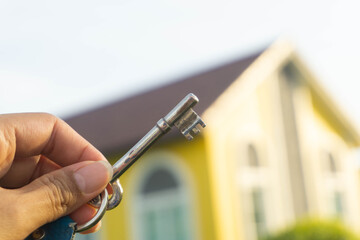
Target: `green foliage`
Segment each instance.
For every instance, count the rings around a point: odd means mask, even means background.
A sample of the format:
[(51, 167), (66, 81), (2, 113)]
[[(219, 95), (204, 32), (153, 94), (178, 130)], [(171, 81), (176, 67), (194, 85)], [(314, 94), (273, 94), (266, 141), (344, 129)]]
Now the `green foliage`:
[(318, 220), (311, 219), (307, 219), (299, 222), (285, 230), (277, 234), (263, 238), (265, 240), (360, 240), (360, 238), (358, 237), (338, 221)]

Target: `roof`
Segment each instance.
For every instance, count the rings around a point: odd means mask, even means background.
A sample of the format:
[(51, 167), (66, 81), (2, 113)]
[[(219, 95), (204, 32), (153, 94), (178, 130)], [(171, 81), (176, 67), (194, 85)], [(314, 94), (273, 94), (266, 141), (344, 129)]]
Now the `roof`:
[(213, 104), (206, 111), (203, 115), (209, 125), (214, 126), (216, 121), (222, 119), (233, 111), (234, 107), (240, 102), (244, 100), (249, 93), (257, 86), (274, 74), (279, 74), (287, 64), (294, 64), (302, 75), (301, 79), (305, 81), (308, 88), (312, 96), (312, 102), (326, 122), (331, 126), (333, 130), (351, 146), (356, 147), (360, 147), (360, 132), (358, 128), (347, 115), (340, 106), (339, 107), (322, 85), (318, 82), (317, 78), (303, 61), (291, 42), (286, 39), (282, 38), (275, 42), (264, 51), (261, 54), (239, 77), (224, 93), (219, 96)]
[[(66, 122), (96, 147), (105, 154), (117, 153), (125, 150), (133, 145), (151, 129), (161, 117), (165, 116), (181, 99), (191, 92), (196, 94), (200, 101), (194, 109), (200, 116), (225, 90), (228, 86), (238, 78), (241, 74), (262, 52), (257, 53), (217, 67), (204, 72), (193, 75), (149, 91), (134, 95), (128, 98), (119, 100), (109, 104), (65, 119)], [(166, 136), (167, 139), (173, 138), (182, 135), (178, 134), (174, 134), (175, 130)]]

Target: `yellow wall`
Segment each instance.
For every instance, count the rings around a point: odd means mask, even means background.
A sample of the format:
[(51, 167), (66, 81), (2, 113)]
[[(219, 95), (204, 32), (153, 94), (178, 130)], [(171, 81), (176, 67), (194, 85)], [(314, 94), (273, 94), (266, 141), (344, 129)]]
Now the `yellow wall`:
[[(216, 226), (217, 230), (217, 239), (253, 239), (253, 233), (249, 228), (253, 227), (249, 218), (253, 216), (251, 212), (252, 211), (251, 202), (249, 204), (249, 196), (253, 183), (248, 184), (250, 178), (257, 178), (255, 185), (258, 184), (270, 185), (272, 181), (278, 181), (273, 177), (268, 176), (269, 170), (269, 166), (273, 165), (270, 160), (278, 159), (279, 151), (273, 150), (272, 146), (283, 148), (282, 142), (272, 140), (278, 129), (273, 123), (277, 120), (275, 116), (278, 111), (276, 107), (274, 90), (276, 89), (273, 79), (270, 79), (259, 86), (254, 88), (250, 93), (240, 88), (236, 95), (232, 97), (232, 101), (218, 108), (209, 109), (204, 118), (209, 123), (205, 133), (208, 153), (211, 166), (211, 178), (213, 189), (214, 206)], [(266, 167), (261, 167), (255, 175), (244, 163), (247, 157), (246, 152), (249, 143), (255, 144), (261, 159)], [(275, 154), (275, 157), (271, 159), (268, 154)], [(281, 204), (281, 201), (273, 201), (274, 204)], [(269, 225), (273, 224), (273, 220), (268, 219)], [(271, 206), (266, 209), (272, 211)], [(285, 210), (277, 214), (282, 215)], [(268, 186), (263, 186), (268, 191)], [(278, 219), (277, 215), (274, 219)]]
[[(329, 106), (320, 103), (318, 98), (307, 86), (299, 90), (297, 98), (298, 118), (304, 168), (304, 172), (306, 175), (310, 216), (311, 215), (334, 218), (334, 203), (332, 197), (333, 192), (338, 192), (342, 194), (344, 210), (341, 220), (356, 231), (358, 231), (360, 211), (358, 202), (359, 200), (359, 195), (357, 179), (357, 172), (355, 149), (353, 140), (346, 131), (346, 127), (336, 120), (334, 113), (329, 112)], [(334, 158), (337, 170), (333, 173), (329, 168), (328, 154), (331, 154)]]
[[(193, 205), (192, 210), (195, 223), (195, 231), (194, 235), (195, 239), (214, 239), (214, 229), (211, 199), (209, 181), (207, 157), (205, 151), (204, 139), (200, 135), (190, 142), (182, 138), (172, 142), (168, 143), (163, 142), (154, 146), (142, 157), (119, 179), (124, 189), (124, 196), (122, 202), (119, 207), (106, 213), (105, 218), (105, 229), (104, 233), (109, 240), (114, 239), (132, 239), (132, 231), (133, 227), (132, 216), (132, 209), (134, 206), (134, 188), (136, 188), (137, 174), (141, 173), (141, 168), (147, 164), (150, 164), (151, 158), (158, 153), (165, 152), (176, 156), (182, 167), (188, 174), (189, 185), (191, 186), (190, 192)], [(117, 159), (113, 157), (112, 159)]]

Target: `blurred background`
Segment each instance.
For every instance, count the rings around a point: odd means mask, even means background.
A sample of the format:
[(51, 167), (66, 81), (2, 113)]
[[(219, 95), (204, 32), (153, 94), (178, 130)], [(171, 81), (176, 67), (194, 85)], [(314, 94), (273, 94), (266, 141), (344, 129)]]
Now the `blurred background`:
[(358, 100), (357, 87), (359, 76), (358, 66), (360, 53), (358, 24), (360, 18), (357, 13), (358, 1), (227, 1), (160, 1), (123, 0), (117, 1), (64, 1), (60, 3), (50, 3), (46, 1), (2, 1), (0, 11), (0, 54), (1, 112), (46, 111), (62, 116), (67, 116), (85, 109), (156, 86), (184, 75), (204, 69), (266, 47), (280, 36), (288, 36), (296, 45), (300, 53), (331, 94), (356, 120), (360, 122), (360, 111), (356, 104)]
[[(0, 113), (45, 111), (60, 116), (102, 151), (113, 161), (138, 139), (188, 91), (194, 91), (200, 97), (199, 112), (208, 125), (197, 139), (191, 144), (173, 134), (144, 156), (149, 161), (141, 161), (125, 174), (123, 182), (126, 193), (123, 204), (105, 218), (103, 230), (96, 234), (77, 238), (84, 239), (257, 239), (280, 231), (306, 217), (318, 217), (339, 220), (348, 230), (357, 232), (360, 224), (358, 172), (356, 162), (358, 157), (360, 112), (358, 91), (360, 76), (359, 67), (360, 61), (359, 2), (355, 0), (329, 1), (294, 1), (274, 0), (270, 1), (196, 0), (191, 1), (137, 0), (71, 1), (52, 2), (46, 1), (0, 1)], [(129, 124), (135, 118), (142, 118), (138, 130), (132, 131), (139, 125)], [(156, 109), (152, 113), (145, 109)]]

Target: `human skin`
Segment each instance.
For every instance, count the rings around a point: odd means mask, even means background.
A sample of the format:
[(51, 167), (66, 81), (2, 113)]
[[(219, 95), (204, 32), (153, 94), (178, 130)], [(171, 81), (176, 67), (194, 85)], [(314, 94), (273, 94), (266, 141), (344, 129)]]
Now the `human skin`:
[[(41, 226), (69, 214), (72, 219), (80, 224), (87, 222), (97, 211), (85, 203), (92, 199), (104, 189), (112, 176), (112, 167), (101, 153), (63, 121), (52, 115), (44, 113), (27, 113), (25, 114), (8, 114), (0, 115), (0, 197), (1, 201), (0, 208), (0, 240), (10, 240), (24, 239), (35, 230)], [(93, 232), (100, 228), (100, 223), (86, 232)]]

